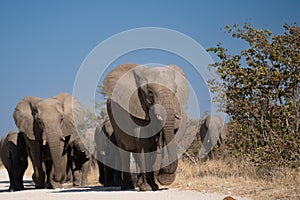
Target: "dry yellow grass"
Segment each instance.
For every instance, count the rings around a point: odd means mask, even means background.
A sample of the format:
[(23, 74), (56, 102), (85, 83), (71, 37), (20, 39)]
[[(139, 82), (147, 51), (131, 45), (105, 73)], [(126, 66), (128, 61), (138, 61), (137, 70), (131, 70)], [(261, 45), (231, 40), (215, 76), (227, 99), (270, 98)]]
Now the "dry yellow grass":
[(94, 167), (91, 168), (89, 173), (88, 174), (88, 178), (87, 176), (88, 182), (88, 184), (91, 185), (99, 185), (99, 180), (98, 182), (99, 178), (99, 173), (97, 165), (96, 167), (92, 168)]
[(175, 188), (209, 192), (216, 192), (234, 196), (251, 197), (255, 199), (300, 199), (300, 174), (299, 170), (295, 170), (285, 169), (276, 175), (271, 179), (267, 180), (256, 175), (255, 168), (246, 163), (240, 162), (217, 160), (213, 160), (202, 163), (196, 165), (180, 161), (177, 176), (175, 182), (170, 186)]

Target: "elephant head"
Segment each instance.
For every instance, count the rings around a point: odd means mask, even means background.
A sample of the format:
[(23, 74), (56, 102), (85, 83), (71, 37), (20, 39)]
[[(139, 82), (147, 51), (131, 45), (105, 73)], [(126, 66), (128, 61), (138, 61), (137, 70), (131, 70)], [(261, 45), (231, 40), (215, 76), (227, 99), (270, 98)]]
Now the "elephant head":
[(189, 88), (183, 72), (177, 65), (170, 65), (166, 67), (156, 67), (150, 68), (136, 64), (122, 64), (111, 71), (106, 77), (104, 81), (104, 88), (108, 95), (108, 98), (119, 105), (131, 115), (129, 116), (148, 122), (154, 126), (151, 130), (157, 133), (161, 132), (162, 135), (160, 143), (165, 149), (166, 155), (168, 159), (167, 164), (163, 165), (163, 163), (158, 176), (161, 174), (168, 179), (168, 175), (173, 176), (178, 166), (176, 145), (174, 139), (175, 135), (174, 130), (178, 128), (178, 124), (176, 120), (180, 119), (182, 106), (186, 103), (189, 95)]
[(24, 133), (29, 151), (34, 167), (34, 180), (37, 185), (42, 185), (44, 180), (41, 168), (41, 152), (40, 148), (41, 144), (48, 144), (53, 164), (54, 175), (50, 179), (59, 184), (63, 182), (65, 178), (66, 160), (65, 149), (66, 151), (66, 146), (71, 136), (77, 136), (77, 124), (82, 117), (83, 111), (81, 104), (68, 93), (61, 93), (51, 98), (42, 99), (31, 96), (27, 96), (18, 103), (15, 109), (13, 116), (17, 127)]

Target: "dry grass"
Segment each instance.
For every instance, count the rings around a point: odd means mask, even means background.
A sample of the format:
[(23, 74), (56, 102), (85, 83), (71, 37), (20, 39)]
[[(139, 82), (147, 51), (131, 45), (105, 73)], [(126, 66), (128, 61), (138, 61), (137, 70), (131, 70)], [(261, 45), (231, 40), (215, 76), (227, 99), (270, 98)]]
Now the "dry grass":
[(182, 189), (188, 189), (206, 192), (216, 192), (234, 196), (250, 197), (256, 199), (300, 199), (300, 192), (299, 188), (300, 180), (300, 174), (299, 170), (291, 170), (285, 169), (278, 173), (268, 180), (258, 176), (254, 167), (246, 163), (233, 161), (213, 160), (198, 164), (197, 165), (186, 162), (180, 162), (177, 175), (175, 182), (170, 186), (172, 187)]
[(98, 168), (96, 165), (95, 167), (91, 167), (90, 171), (89, 171), (87, 179), (88, 179), (88, 184), (91, 185), (99, 185), (99, 180), (98, 182), (99, 178), (99, 173)]

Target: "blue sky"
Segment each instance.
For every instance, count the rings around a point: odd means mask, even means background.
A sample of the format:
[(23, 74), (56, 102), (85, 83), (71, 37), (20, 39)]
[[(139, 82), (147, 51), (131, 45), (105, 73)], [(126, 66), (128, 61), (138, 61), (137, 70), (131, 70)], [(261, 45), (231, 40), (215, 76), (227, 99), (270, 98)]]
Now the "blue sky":
[[(243, 43), (231, 39), (222, 29), (226, 24), (242, 23), (248, 20), (257, 28), (268, 28), (276, 34), (283, 32), (282, 26), (284, 23), (299, 22), (300, 17), (299, 10), (300, 4), (298, 0), (274, 1), (196, 1), (180, 1), (176, 0), (156, 1), (35, 1), (2, 1), (0, 3), (0, 125), (0, 135), (16, 128), (12, 116), (15, 105), (25, 96), (30, 95), (44, 98), (53, 96), (60, 92), (64, 91), (72, 93), (73, 86), (78, 69), (88, 54), (101, 42), (113, 35), (130, 29), (144, 27), (162, 27), (178, 31), (192, 38), (205, 48), (214, 47), (220, 40), (230, 51), (236, 51), (242, 47)], [(114, 63), (128, 62), (145, 63), (173, 63), (181, 65), (188, 64), (183, 60), (173, 55), (161, 51), (148, 50), (141, 52), (131, 53), (121, 58)], [(193, 70), (187, 70), (187, 77), (192, 77), (191, 80), (201, 103), (201, 112), (208, 107), (207, 90), (200, 77), (193, 77)]]

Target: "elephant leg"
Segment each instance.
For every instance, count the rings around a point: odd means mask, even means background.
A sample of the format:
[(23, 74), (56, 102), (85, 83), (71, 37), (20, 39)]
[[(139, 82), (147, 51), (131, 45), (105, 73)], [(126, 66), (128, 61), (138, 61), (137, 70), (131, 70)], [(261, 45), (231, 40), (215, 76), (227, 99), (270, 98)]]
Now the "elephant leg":
[(82, 167), (81, 172), (81, 179), (80, 186), (86, 186), (88, 184), (87, 177), (90, 167), (90, 163), (92, 158), (90, 157), (89, 161), (85, 162)]
[(104, 167), (105, 169), (105, 181), (104, 186), (107, 187), (114, 186), (114, 173), (115, 173), (114, 169), (113, 169), (110, 167), (105, 165)]
[(130, 156), (129, 152), (123, 151), (121, 149), (120, 154), (121, 158), (122, 172), (121, 178), (122, 180), (121, 185), (121, 189), (124, 190), (134, 189), (134, 185), (132, 183), (131, 178), (131, 174), (129, 173), (130, 169)]
[(45, 184), (46, 182), (46, 188), (51, 188), (50, 178), (50, 174), (52, 169), (52, 161), (50, 160), (46, 160), (43, 162), (46, 174), (46, 179)]
[(82, 176), (81, 170), (74, 170), (73, 173), (73, 186), (80, 186), (81, 182), (81, 174)]
[(105, 167), (103, 163), (101, 161), (97, 160), (99, 172), (99, 183), (103, 185), (105, 184)]
[(154, 157), (154, 153), (156, 149), (155, 150), (155, 146), (151, 146), (152, 142), (148, 142), (145, 151), (145, 155), (146, 173), (146, 178), (147, 182), (151, 187), (152, 190), (155, 191), (159, 189), (158, 185), (155, 182), (153, 166), (155, 162)]
[(32, 162), (34, 170), (34, 172), (32, 176), (33, 181), (34, 181), (36, 189), (37, 188), (45, 188), (45, 175), (42, 166), (42, 160), (41, 156), (40, 145), (41, 145), (39, 141), (35, 141), (27, 139), (26, 138), (26, 143), (29, 150), (28, 152)]
[[(122, 173), (120, 170), (121, 168), (121, 158), (118, 150), (114, 150), (112, 153), (112, 154), (114, 161), (115, 162), (111, 162), (114, 164), (114, 169), (112, 169), (113, 171), (113, 178), (114, 176), (113, 186), (121, 186), (122, 178), (121, 179)], [(116, 142), (115, 139), (112, 139), (112, 141), (116, 146)]]
[(24, 190), (23, 177), (26, 170), (28, 166), (28, 162), (27, 158), (24, 158), (24, 160), (19, 160), (20, 162), (20, 164), (16, 166), (19, 166), (19, 169), (15, 169), (17, 173), (16, 181), (16, 185), (18, 189), (23, 190)]
[(121, 171), (120, 171), (116, 169), (114, 171), (114, 182), (113, 186), (117, 186), (115, 187), (121, 186)]
[(11, 159), (10, 159), (8, 163), (5, 166), (8, 172), (9, 177), (10, 181), (10, 185), (8, 191), (16, 191), (16, 187), (15, 183), (14, 174), (13, 163)]
[(11, 170), (7, 173), (9, 174), (10, 184), (9, 191), (13, 192), (11, 191), (17, 191), (17, 190), (14, 179), (14, 174)]
[(146, 172), (145, 159), (144, 155), (145, 155), (143, 151), (141, 151), (141, 153), (135, 156), (139, 166), (140, 170), (140, 175), (139, 173), (137, 180), (138, 178), (137, 182), (139, 183), (137, 183), (140, 189), (140, 191), (147, 191), (151, 190), (150, 184), (149, 186), (146, 179)]
[(18, 191), (22, 189), (23, 185), (19, 185), (22, 183), (18, 181), (19, 179), (19, 174), (21, 170), (20, 167), (21, 167), (18, 156), (17, 155), (17, 150), (16, 152), (13, 146), (11, 149), (10, 155), (11, 153), (10, 159), (11, 157), (11, 164), (9, 172), (10, 181), (11, 185), (10, 191)]

